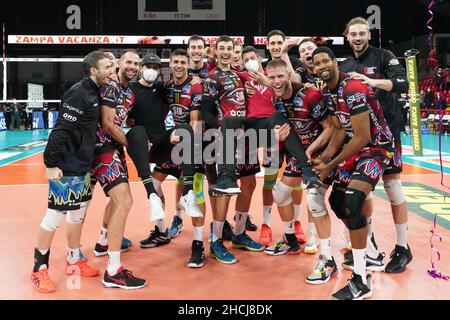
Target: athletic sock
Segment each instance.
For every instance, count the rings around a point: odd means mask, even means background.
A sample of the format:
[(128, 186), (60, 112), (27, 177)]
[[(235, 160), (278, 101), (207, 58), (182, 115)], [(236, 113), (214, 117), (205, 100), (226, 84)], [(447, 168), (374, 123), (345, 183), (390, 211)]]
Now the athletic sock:
[(121, 266), (121, 258), (120, 256), (121, 252), (119, 251), (108, 251), (108, 263), (107, 270), (108, 274), (112, 276), (116, 274)]
[(236, 216), (235, 230), (234, 232), (236, 236), (242, 234), (245, 230), (246, 221), (248, 216), (248, 212), (242, 212), (236, 211)]
[(79, 252), (80, 254), (80, 248), (74, 248), (76, 249), (68, 248), (67, 249), (67, 262), (72, 265), (76, 263), (80, 258)]
[(155, 222), (156, 224), (156, 225), (161, 233), (165, 233), (166, 231), (166, 219), (160, 219)]
[(34, 253), (34, 263), (33, 272), (37, 272), (43, 269), (48, 269), (49, 267), (49, 259), (50, 249), (41, 249), (35, 248)]
[(182, 195), (184, 196), (185, 195), (190, 191), (193, 190), (193, 181), (194, 177), (192, 176), (183, 176), (183, 184), (184, 186)]
[(195, 227), (197, 226), (195, 226), (193, 227), (194, 231), (194, 240), (199, 241), (203, 241), (203, 236), (204, 226)]
[(223, 238), (222, 237), (224, 222), (218, 222), (220, 221), (213, 220), (213, 238), (212, 240), (213, 242), (218, 240), (219, 239)]
[(292, 205), (294, 206), (294, 221), (300, 221), (301, 205), (301, 204), (296, 204)]
[(408, 227), (408, 223), (404, 223), (402, 224), (395, 224), (396, 231), (397, 235), (397, 245), (404, 247), (406, 250), (407, 248), (407, 241)]
[(366, 250), (364, 249), (354, 249), (353, 247), (352, 251), (354, 263), (354, 267), (353, 272), (356, 274), (360, 275), (364, 284), (367, 285), (366, 270), (366, 257), (365, 259)]
[(332, 259), (331, 252), (331, 238), (326, 238), (324, 239), (319, 239), (320, 247), (320, 251), (321, 255), (325, 257), (327, 260), (331, 260)]
[(263, 208), (263, 223), (269, 226), (270, 228), (271, 224), (271, 215), (272, 205), (268, 206), (264, 205)]
[(107, 227), (106, 229), (103, 225), (101, 228), (101, 232), (99, 238), (98, 243), (103, 246), (107, 245)]
[(152, 177), (150, 176), (144, 176), (146, 177), (141, 177), (141, 179), (143, 183), (147, 193), (147, 198), (149, 198), (152, 193), (158, 194), (157, 193), (155, 189), (153, 184)]

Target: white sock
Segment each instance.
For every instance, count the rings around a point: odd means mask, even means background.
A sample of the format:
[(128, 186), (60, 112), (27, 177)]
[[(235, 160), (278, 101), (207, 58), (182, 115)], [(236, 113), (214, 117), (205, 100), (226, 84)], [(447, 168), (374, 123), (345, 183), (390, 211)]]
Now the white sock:
[(294, 221), (300, 221), (300, 214), (301, 208), (301, 204), (295, 204), (293, 205), (294, 207)]
[(118, 270), (121, 266), (121, 252), (119, 251), (108, 251), (108, 263), (107, 270), (108, 274), (112, 276), (116, 274), (117, 274)]
[(269, 226), (270, 228), (271, 224), (271, 215), (272, 205), (268, 206), (264, 205), (263, 208), (263, 223)]
[(245, 226), (248, 215), (248, 212), (242, 212), (236, 211), (236, 217), (235, 230), (234, 232), (236, 236), (242, 234), (245, 230)]
[(203, 241), (203, 236), (204, 226), (195, 227), (197, 226), (195, 226), (193, 227), (194, 231), (194, 240), (199, 241)]
[(160, 219), (156, 221), (156, 225), (161, 233), (164, 233), (166, 230), (166, 219)]
[(308, 225), (308, 232), (310, 236), (313, 235), (317, 235), (317, 231), (315, 225), (315, 223), (313, 222), (309, 222)]
[(373, 229), (372, 228), (372, 216), (368, 217), (366, 217), (368, 229), (368, 237), (371, 238), (372, 236)]
[(175, 210), (175, 215), (179, 217), (180, 218), (182, 218), (181, 214), (181, 210), (177, 207), (176, 212)]
[(224, 225), (224, 221), (222, 222), (218, 222), (220, 221), (213, 220), (213, 237), (212, 242), (217, 241), (217, 240), (222, 238), (223, 227)]
[(99, 238), (98, 243), (104, 246), (107, 245), (107, 228), (104, 228), (103, 225), (101, 228), (101, 232)]
[(408, 227), (408, 223), (404, 223), (402, 224), (395, 224), (396, 231), (397, 235), (397, 245), (402, 246), (406, 249), (407, 249), (407, 241)]
[(72, 248), (67, 248), (67, 261), (72, 265), (76, 263), (80, 258), (79, 252), (80, 254), (80, 248), (70, 249)]
[(320, 239), (319, 238), (320, 247), (320, 251), (321, 255), (325, 257), (327, 260), (331, 260), (332, 259), (331, 252), (331, 238), (329, 237), (330, 238)]
[(366, 252), (366, 254), (372, 258), (376, 259), (378, 257), (379, 253), (378, 251), (373, 244), (370, 237), (368, 235), (367, 239)]
[(354, 249), (353, 247), (352, 251), (354, 263), (354, 267), (353, 272), (356, 274), (360, 275), (364, 284), (367, 285), (366, 270), (366, 261), (365, 257), (366, 251), (365, 249)]
[(290, 220), (292, 221), (283, 221), (284, 231), (287, 234), (293, 234), (295, 233), (294, 228), (294, 220)]

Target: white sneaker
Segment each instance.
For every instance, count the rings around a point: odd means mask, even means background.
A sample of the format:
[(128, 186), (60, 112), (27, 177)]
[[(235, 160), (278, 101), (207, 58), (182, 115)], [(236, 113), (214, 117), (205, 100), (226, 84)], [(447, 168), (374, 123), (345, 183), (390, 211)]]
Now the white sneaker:
[(189, 216), (194, 218), (197, 217), (203, 217), (203, 214), (197, 205), (197, 200), (193, 191), (191, 189), (187, 194), (181, 197), (180, 198), (179, 205)]
[(317, 234), (314, 233), (310, 233), (309, 239), (305, 245), (304, 250), (304, 252), (310, 254), (314, 254), (318, 252), (318, 248), (319, 242)]
[(160, 198), (154, 193), (152, 193), (149, 198), (147, 202), (147, 203), (150, 208), (150, 219), (151, 221), (155, 221), (160, 220), (165, 218), (164, 206)]

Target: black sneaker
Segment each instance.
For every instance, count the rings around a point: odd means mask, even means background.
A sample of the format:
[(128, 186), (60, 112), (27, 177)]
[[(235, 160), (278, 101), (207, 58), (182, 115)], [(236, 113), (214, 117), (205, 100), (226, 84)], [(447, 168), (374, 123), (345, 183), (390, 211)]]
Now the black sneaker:
[(372, 297), (372, 292), (370, 286), (371, 279), (371, 275), (367, 275), (367, 285), (364, 284), (360, 275), (352, 273), (352, 277), (346, 286), (338, 291), (332, 295), (332, 300), (361, 300)]
[(241, 191), (238, 185), (235, 180), (226, 175), (222, 175), (217, 181), (217, 182), (209, 187), (211, 190), (221, 194), (231, 195), (235, 195), (241, 193)]
[(307, 189), (315, 188), (319, 188), (323, 186), (323, 182), (321, 181), (319, 177), (312, 169), (311, 165), (307, 165), (303, 167), (302, 168), (302, 173), (304, 188)]
[[(101, 245), (100, 243), (96, 243), (95, 247), (93, 252), (96, 257), (107, 255), (108, 247), (108, 245)], [(128, 245), (123, 242), (122, 241), (121, 247), (121, 251), (122, 253), (128, 251), (129, 247)]]
[(234, 235), (233, 230), (230, 224), (227, 220), (225, 220), (223, 228), (222, 237), (223, 240), (231, 241), (231, 240), (233, 236)]
[(248, 216), (246, 221), (245, 228), (248, 231), (257, 231), (257, 225), (253, 223), (252, 222), (250, 218), (250, 216)]
[(406, 249), (402, 246), (396, 245), (394, 249), (391, 253), (390, 255), (390, 259), (391, 259), (387, 265), (386, 264), (385, 272), (390, 273), (400, 273), (404, 271), (405, 271), (406, 267), (411, 261), (413, 257), (410, 249), (408, 244), (408, 248)]
[[(256, 231), (257, 229), (257, 225), (253, 224), (251, 220), (250, 216), (247, 216), (246, 222), (245, 225), (245, 229), (248, 231)], [(236, 214), (233, 219), (235, 222), (236, 220)]]
[(205, 259), (203, 242), (201, 241), (194, 240), (192, 243), (192, 251), (191, 256), (189, 262), (187, 266), (193, 268), (199, 268), (203, 266), (204, 264)]
[(102, 286), (110, 288), (119, 288), (128, 290), (133, 289), (138, 289), (144, 287), (146, 284), (146, 280), (137, 278), (132, 275), (132, 272), (126, 269), (120, 268), (117, 273), (118, 274), (110, 276), (106, 270), (102, 282)]
[(155, 225), (155, 230), (152, 230), (148, 238), (143, 240), (139, 242), (140, 247), (143, 248), (150, 248), (159, 246), (164, 245), (170, 243), (170, 238), (168, 234), (168, 229), (163, 233), (160, 232), (158, 227), (156, 226)]
[[(380, 253), (377, 258), (372, 258), (366, 254), (366, 270), (373, 271), (380, 271), (378, 272), (384, 271), (385, 267), (383, 260), (385, 256), (384, 252)], [(353, 255), (351, 254), (349, 259), (345, 260), (342, 264), (343, 268), (347, 269), (348, 270), (353, 270), (354, 266), (354, 264)]]
[[(352, 254), (352, 250), (349, 250), (344, 253), (344, 260), (352, 260), (353, 258)], [(372, 233), (372, 235), (370, 239), (375, 249), (378, 250), (378, 246), (375, 240), (374, 233)]]

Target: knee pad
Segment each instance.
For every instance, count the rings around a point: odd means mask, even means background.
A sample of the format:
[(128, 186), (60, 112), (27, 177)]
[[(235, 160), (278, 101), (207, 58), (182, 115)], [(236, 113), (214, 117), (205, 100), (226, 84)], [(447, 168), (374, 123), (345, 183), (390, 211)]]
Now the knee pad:
[(362, 210), (366, 196), (364, 192), (354, 189), (350, 188), (345, 191), (345, 198), (344, 203), (345, 209), (347, 213), (347, 226), (349, 230), (355, 230), (363, 228), (367, 225), (367, 220)]
[(278, 169), (265, 168), (264, 173), (264, 182), (263, 189), (266, 190), (272, 190), (276, 182), (278, 174)]
[(319, 188), (315, 188), (309, 189), (307, 196), (307, 206), (313, 217), (317, 218), (322, 216), (326, 216), (327, 212), (325, 204), (325, 197), (326, 191), (327, 189), (323, 187)]
[(72, 210), (68, 211), (66, 215), (66, 219), (67, 223), (78, 224), (82, 223), (84, 220), (89, 201), (81, 203), (80, 208), (76, 210)]
[(272, 192), (273, 194), (273, 198), (275, 203), (280, 206), (285, 206), (290, 205), (293, 201), (291, 195), (293, 188), (285, 184), (280, 181), (278, 181), (273, 188)]
[(50, 232), (56, 231), (56, 230), (59, 226), (64, 216), (65, 212), (63, 211), (56, 210), (52, 209), (47, 209), (47, 211), (41, 222), (40, 227)]
[(403, 192), (402, 187), (401, 181), (399, 179), (396, 179), (392, 180), (388, 180), (384, 181), (384, 188), (387, 195), (392, 205), (397, 206), (401, 204), (406, 201), (406, 199)]
[(162, 185), (162, 182), (157, 179), (152, 179), (153, 187), (154, 185), (155, 191), (156, 191), (158, 196), (161, 197), (163, 196), (163, 193), (161, 185)]
[(367, 200), (371, 200), (373, 197), (373, 192), (372, 191), (368, 193), (365, 199), (367, 202)]
[(347, 215), (345, 211), (344, 202), (345, 196), (345, 192), (341, 190), (333, 189), (329, 197), (328, 201), (330, 205), (331, 208), (337, 217), (342, 220), (347, 218)]

